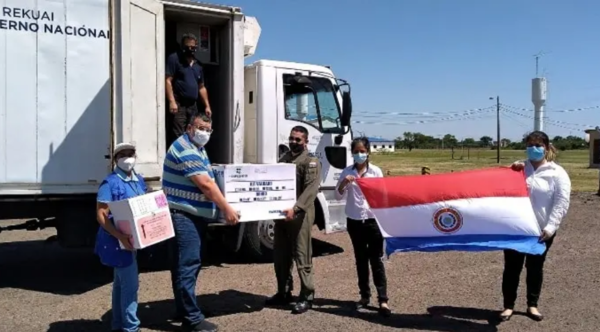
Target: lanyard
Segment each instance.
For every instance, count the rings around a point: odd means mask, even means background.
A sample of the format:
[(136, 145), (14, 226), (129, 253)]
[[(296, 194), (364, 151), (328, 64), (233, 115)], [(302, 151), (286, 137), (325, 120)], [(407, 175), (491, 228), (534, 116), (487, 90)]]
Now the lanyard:
[(130, 180), (132, 181), (127, 181), (128, 184), (135, 193), (137, 196), (142, 195), (142, 193), (140, 193), (139, 187), (136, 181)]

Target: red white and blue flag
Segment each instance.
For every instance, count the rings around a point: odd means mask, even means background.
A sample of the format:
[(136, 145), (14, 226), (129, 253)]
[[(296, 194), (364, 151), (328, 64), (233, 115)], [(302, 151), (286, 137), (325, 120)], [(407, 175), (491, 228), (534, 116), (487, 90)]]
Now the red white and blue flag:
[(514, 171), (509, 168), (504, 167), (433, 175), (426, 175), (377, 178), (364, 178), (356, 180), (376, 218), (381, 231), (386, 241), (386, 254), (404, 251), (426, 251), (430, 252), (451, 250), (468, 251), (484, 251), (510, 249), (529, 254), (543, 254), (546, 245), (539, 242), (541, 230), (537, 222), (530, 200), (523, 172)]

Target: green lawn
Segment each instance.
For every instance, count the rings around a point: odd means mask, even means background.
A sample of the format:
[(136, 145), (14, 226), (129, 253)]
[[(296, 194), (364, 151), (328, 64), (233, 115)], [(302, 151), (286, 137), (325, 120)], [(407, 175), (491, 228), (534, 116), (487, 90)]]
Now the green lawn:
[[(372, 162), (381, 167), (385, 174), (392, 176), (397, 175), (420, 174), (422, 166), (428, 166), (432, 174), (488, 167), (498, 165), (496, 161), (496, 151), (485, 149), (455, 149), (453, 160), (451, 149), (443, 150), (400, 150), (394, 153), (376, 153), (371, 156)], [(598, 170), (588, 168), (589, 162), (589, 150), (584, 150), (559, 151), (558, 161), (567, 171), (570, 175), (574, 191), (581, 191), (594, 192), (598, 191), (599, 175)], [(513, 161), (524, 159), (525, 155), (524, 151), (514, 150), (501, 150), (501, 165), (510, 165)]]

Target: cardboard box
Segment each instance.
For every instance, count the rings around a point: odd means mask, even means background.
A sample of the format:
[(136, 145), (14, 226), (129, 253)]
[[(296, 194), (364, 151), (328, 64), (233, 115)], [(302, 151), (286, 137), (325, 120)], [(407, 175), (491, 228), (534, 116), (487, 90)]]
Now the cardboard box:
[(281, 219), (285, 218), (282, 211), (293, 207), (296, 202), (296, 166), (292, 164), (246, 164), (212, 165), (216, 182), (230, 205), (240, 213), (240, 222)]
[(171, 238), (175, 236), (170, 211), (166, 197), (162, 190), (150, 193), (125, 200), (108, 203), (115, 225), (121, 232), (131, 235), (134, 248), (138, 249), (142, 249)]

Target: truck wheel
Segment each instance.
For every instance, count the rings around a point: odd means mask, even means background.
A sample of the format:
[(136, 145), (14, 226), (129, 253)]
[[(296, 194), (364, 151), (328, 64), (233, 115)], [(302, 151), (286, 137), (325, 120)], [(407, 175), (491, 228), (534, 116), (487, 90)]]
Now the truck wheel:
[(247, 223), (245, 226), (242, 245), (244, 254), (250, 259), (261, 262), (273, 262), (274, 232), (275, 221), (271, 220), (263, 220), (265, 221), (251, 222)]
[(56, 212), (57, 216), (56, 225), (58, 242), (62, 247), (69, 248), (94, 248), (97, 232), (99, 226), (95, 219), (95, 200), (83, 200), (75, 203), (69, 206), (58, 203)]

